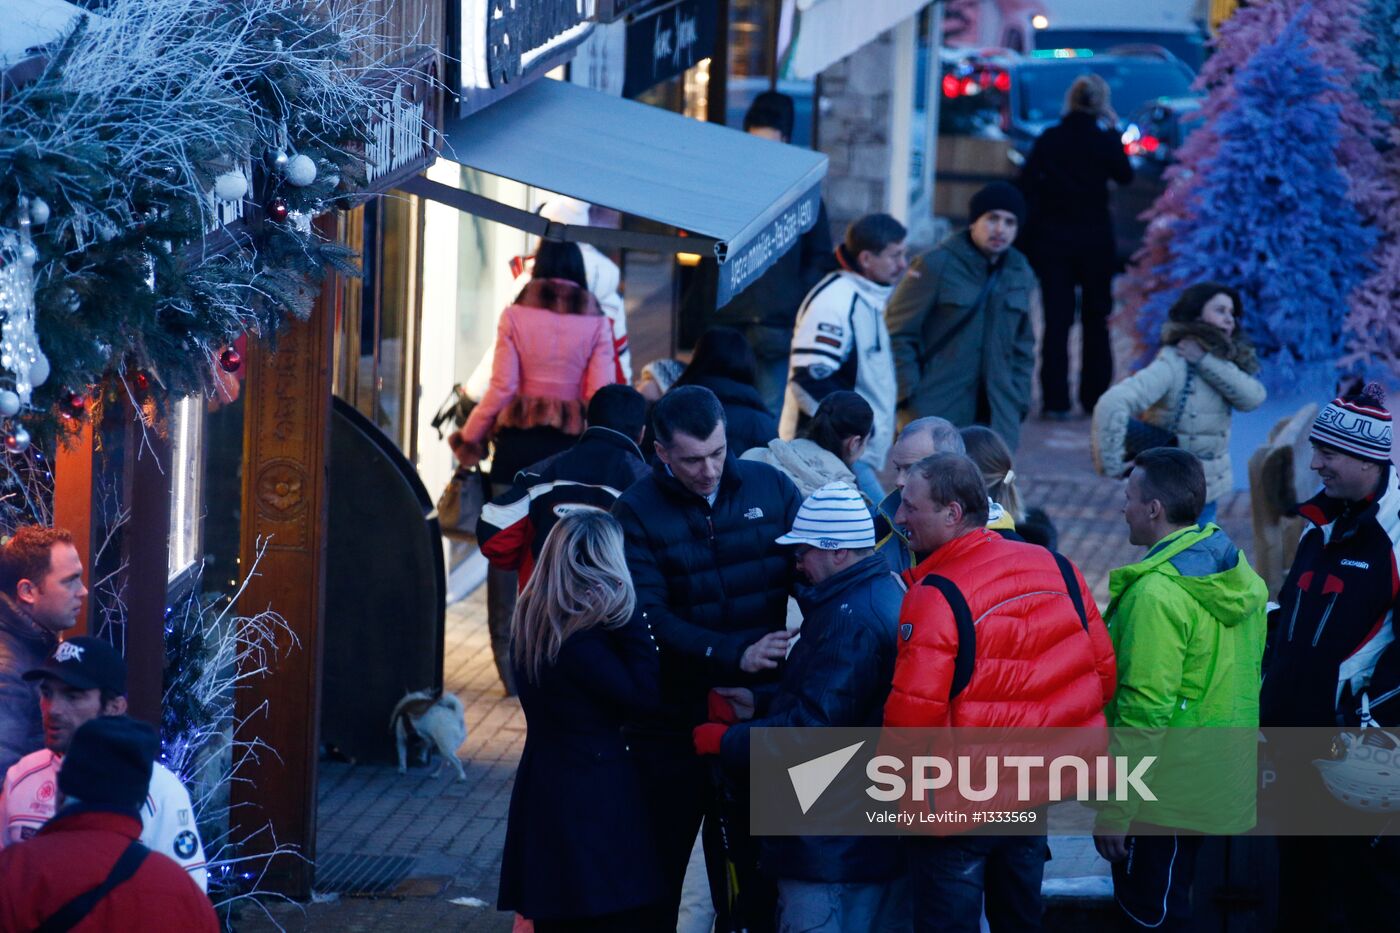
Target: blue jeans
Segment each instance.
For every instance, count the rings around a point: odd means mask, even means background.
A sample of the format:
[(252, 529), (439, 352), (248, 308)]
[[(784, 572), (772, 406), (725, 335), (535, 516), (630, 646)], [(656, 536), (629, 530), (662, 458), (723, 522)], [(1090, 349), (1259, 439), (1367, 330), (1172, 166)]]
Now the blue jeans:
[(781, 879), (777, 881), (778, 891), (778, 933), (846, 933), (850, 931), (867, 931), (871, 933), (903, 933), (909, 928), (910, 916), (906, 879), (900, 878), (886, 882), (864, 883), (823, 883)]
[(1030, 933), (1041, 930), (1042, 912), (1041, 888), (1048, 848), (1045, 836), (1015, 836), (1003, 837), (972, 835), (955, 837), (925, 837), (910, 841), (910, 879), (914, 894), (915, 929), (921, 933), (979, 933), (984, 904), (991, 933)]

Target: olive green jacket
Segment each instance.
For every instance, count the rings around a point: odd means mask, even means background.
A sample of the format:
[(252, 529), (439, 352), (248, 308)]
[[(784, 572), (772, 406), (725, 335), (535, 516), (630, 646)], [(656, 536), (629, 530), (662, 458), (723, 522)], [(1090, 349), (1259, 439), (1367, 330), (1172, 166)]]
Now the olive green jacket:
[(961, 428), (978, 422), (978, 397), (985, 392), (987, 423), (1015, 450), (1019, 440), (1020, 426), (1029, 409), (1036, 345), (1030, 318), (1031, 297), (1038, 285), (1027, 259), (1013, 247), (1001, 259), (1001, 272), (978, 317), (951, 333), (973, 307), (993, 268), (987, 258), (974, 246), (967, 231), (961, 231), (930, 252), (916, 258), (888, 301), (886, 318), (894, 352), (900, 404), (916, 417), (939, 415)]

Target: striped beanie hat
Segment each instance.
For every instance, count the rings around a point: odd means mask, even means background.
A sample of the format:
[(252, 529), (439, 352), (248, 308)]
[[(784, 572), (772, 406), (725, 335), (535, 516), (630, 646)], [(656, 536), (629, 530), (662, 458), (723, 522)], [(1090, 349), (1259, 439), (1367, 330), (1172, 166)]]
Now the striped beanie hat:
[(1325, 407), (1314, 422), (1309, 437), (1311, 441), (1334, 448), (1356, 458), (1384, 463), (1390, 462), (1392, 438), (1392, 418), (1384, 404), (1385, 392), (1377, 383), (1370, 383), (1359, 393), (1337, 398)]
[(866, 502), (853, 487), (843, 482), (831, 482), (816, 490), (801, 505), (791, 531), (775, 540), (780, 544), (801, 544), (825, 550), (873, 548), (875, 544), (874, 522)]

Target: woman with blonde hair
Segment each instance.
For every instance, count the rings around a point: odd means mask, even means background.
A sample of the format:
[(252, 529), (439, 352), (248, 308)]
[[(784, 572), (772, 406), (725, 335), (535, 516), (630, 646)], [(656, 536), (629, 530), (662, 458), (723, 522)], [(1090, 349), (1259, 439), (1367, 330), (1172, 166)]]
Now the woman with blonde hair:
[(536, 568), (516, 604), (510, 653), (528, 730), (511, 797), (501, 876), (499, 906), (533, 920), (536, 932), (595, 930), (660, 931), (666, 912), (657, 906), (666, 896), (656, 841), (644, 801), (642, 780), (621, 727), (660, 707), (659, 657), (644, 613), (637, 616), (635, 593), (625, 561), (621, 527), (608, 512), (585, 508), (563, 517), (547, 537)]
[(1055, 549), (1058, 536), (1053, 524), (1043, 509), (1025, 506), (1010, 448), (998, 433), (984, 426), (974, 425), (960, 430), (968, 456), (980, 469), (992, 505), (999, 507), (1003, 516), (998, 522), (993, 514), (987, 527), (1007, 537)]
[(1028, 202), (1027, 228), (1018, 244), (1028, 256), (1041, 284), (1045, 323), (1041, 354), (1041, 389), (1044, 417), (1062, 421), (1070, 416), (1068, 341), (1077, 310), (1083, 328), (1078, 398), (1086, 415), (1113, 381), (1113, 361), (1106, 319), (1112, 310), (1111, 279), (1119, 264), (1109, 205), (1109, 182), (1127, 186), (1135, 176), (1122, 144), (1107, 82), (1095, 73), (1079, 75), (1066, 95), (1064, 116), (1037, 139), (1018, 179)]

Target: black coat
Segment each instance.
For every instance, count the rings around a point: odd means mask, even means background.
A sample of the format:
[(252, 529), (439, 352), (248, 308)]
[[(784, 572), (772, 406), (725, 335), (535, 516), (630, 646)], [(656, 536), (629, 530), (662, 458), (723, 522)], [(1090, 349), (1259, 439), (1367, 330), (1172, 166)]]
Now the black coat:
[(776, 417), (766, 406), (754, 387), (727, 378), (711, 376), (698, 378), (692, 383), (711, 390), (720, 401), (726, 415), (726, 433), (729, 448), (736, 457), (750, 449), (763, 446), (778, 437), (778, 426)]
[(532, 683), (517, 665), (515, 677), (527, 723), (526, 740), (512, 792), (501, 873), (499, 907), (535, 919), (594, 917), (653, 904), (666, 897), (657, 844), (643, 799), (641, 778), (634, 757), (620, 731), (623, 723), (655, 707), (659, 700), (657, 647), (641, 615), (618, 629), (593, 628), (566, 639), (554, 664), (544, 667), (539, 684)]
[[(802, 633), (786, 661), (782, 682), (762, 717), (732, 726), (725, 734), (721, 751), (726, 766), (739, 775), (747, 773), (751, 727), (880, 727), (884, 704), (890, 691), (897, 652), (898, 618), (904, 591), (884, 557), (876, 553), (811, 588), (799, 592), (798, 600), (803, 613)], [(873, 836), (764, 837), (761, 841), (760, 867), (773, 878), (828, 883), (879, 882), (893, 877), (901, 871), (901, 854), (897, 838)]]
[(1101, 128), (1093, 115), (1075, 112), (1064, 116), (1059, 123), (1045, 130), (1034, 144), (1020, 177), (1020, 185), (1026, 194), (1029, 207), (1029, 224), (1032, 243), (1049, 228), (1092, 227), (1111, 229), (1108, 183), (1111, 179), (1121, 185), (1130, 184), (1134, 174), (1117, 132)]
[(706, 720), (706, 694), (711, 687), (744, 681), (738, 665), (744, 650), (765, 634), (784, 627), (787, 601), (794, 570), (790, 548), (774, 543), (789, 530), (802, 499), (792, 481), (771, 466), (728, 458), (714, 505), (683, 487), (662, 464), (620, 496), (612, 511), (624, 529), (627, 561), (637, 593), (638, 613), (646, 613), (661, 649), (663, 722), (670, 729), (686, 730)]

